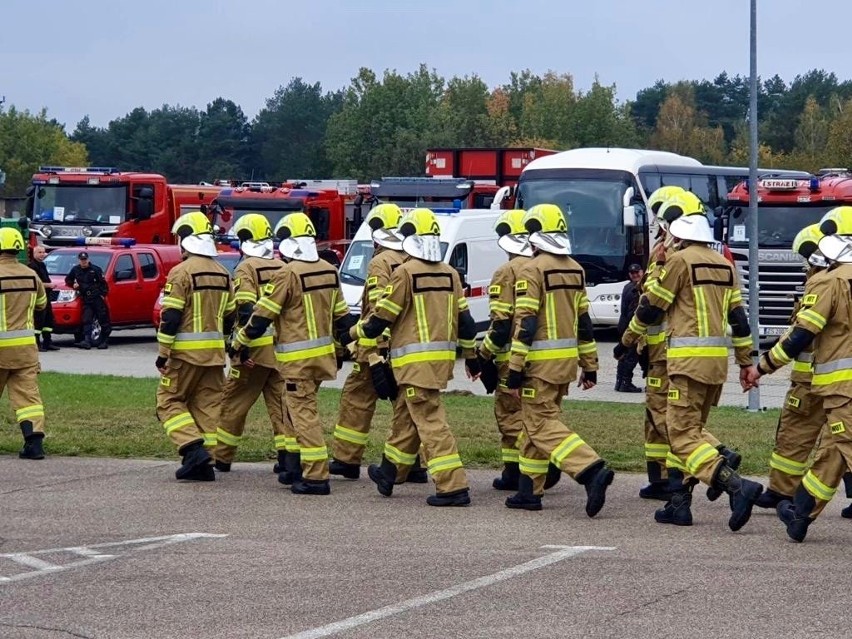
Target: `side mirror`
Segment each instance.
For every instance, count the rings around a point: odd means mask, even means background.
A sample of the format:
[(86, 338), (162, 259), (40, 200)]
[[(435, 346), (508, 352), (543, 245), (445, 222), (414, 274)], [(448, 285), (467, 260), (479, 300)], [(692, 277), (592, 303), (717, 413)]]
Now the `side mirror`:
[(638, 226), (638, 217), (636, 207), (633, 205), (625, 205), (623, 208), (623, 225), (626, 227), (634, 227)]
[(720, 216), (715, 219), (713, 223), (713, 227), (714, 239), (719, 242), (724, 242), (724, 223), (723, 218)]
[(150, 187), (142, 187), (139, 189), (138, 196), (141, 199), (153, 199), (154, 195), (154, 189)]
[(513, 187), (509, 186), (504, 186), (499, 189), (492, 200), (490, 207), (491, 210), (501, 210), (504, 202), (512, 197), (513, 193)]
[(135, 274), (133, 269), (124, 269), (116, 271), (115, 276), (115, 282), (126, 281), (135, 279)]
[(626, 189), (623, 198), (623, 206), (626, 207), (632, 205), (635, 192), (634, 188), (631, 186)]
[(454, 266), (455, 269), (459, 275), (461, 280), (462, 286), (465, 290), (466, 293), (469, 293), (471, 287), (469, 285), (466, 278), (467, 274), (467, 268), (460, 266)]

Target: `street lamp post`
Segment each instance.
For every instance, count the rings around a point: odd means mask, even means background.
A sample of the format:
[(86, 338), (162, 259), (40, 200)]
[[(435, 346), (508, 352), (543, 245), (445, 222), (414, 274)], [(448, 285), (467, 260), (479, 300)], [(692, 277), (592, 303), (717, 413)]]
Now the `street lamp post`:
[[(748, 272), (749, 298), (748, 302), (751, 332), (753, 338), (755, 354), (759, 349), (759, 294), (760, 282), (758, 265), (759, 261), (758, 248), (758, 193), (757, 188), (758, 142), (757, 81), (757, 0), (750, 0), (750, 96), (749, 119), (749, 144), (750, 148), (749, 167), (749, 205), (748, 228), (749, 242), (748, 257), (749, 265)], [(760, 410), (760, 389), (756, 387), (749, 391), (748, 400), (748, 411), (753, 412)], [(757, 363), (757, 356), (752, 359)]]

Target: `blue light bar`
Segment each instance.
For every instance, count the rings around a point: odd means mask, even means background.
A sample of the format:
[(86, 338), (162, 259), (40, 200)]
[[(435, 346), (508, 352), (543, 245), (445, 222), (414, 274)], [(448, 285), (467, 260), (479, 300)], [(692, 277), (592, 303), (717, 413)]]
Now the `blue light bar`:
[(809, 181), (809, 190), (814, 191), (816, 191), (820, 190), (820, 181), (818, 177), (811, 177)]
[(437, 215), (450, 215), (457, 214), (461, 212), (461, 208), (432, 208), (431, 211)]
[(120, 246), (127, 248), (136, 244), (136, 240), (132, 238), (98, 237), (78, 237), (74, 239), (74, 244), (78, 246)]

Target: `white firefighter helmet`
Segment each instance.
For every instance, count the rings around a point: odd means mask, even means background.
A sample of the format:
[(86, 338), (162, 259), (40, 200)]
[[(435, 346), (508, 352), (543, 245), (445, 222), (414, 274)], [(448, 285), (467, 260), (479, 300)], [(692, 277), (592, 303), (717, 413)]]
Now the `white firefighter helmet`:
[(708, 220), (705, 215), (697, 214), (683, 215), (672, 221), (669, 225), (668, 231), (671, 236), (681, 241), (687, 241), (706, 244), (711, 244), (715, 242), (714, 236)]

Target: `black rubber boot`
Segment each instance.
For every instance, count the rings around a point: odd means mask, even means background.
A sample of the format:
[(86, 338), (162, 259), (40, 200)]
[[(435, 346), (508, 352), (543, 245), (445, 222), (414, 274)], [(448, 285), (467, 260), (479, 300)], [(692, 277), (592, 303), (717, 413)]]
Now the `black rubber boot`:
[[(733, 470), (738, 470), (742, 461), (742, 456), (737, 452), (727, 448), (723, 445), (719, 445), (717, 449), (721, 455), (725, 458), (725, 463)], [(716, 501), (724, 491), (714, 486), (710, 486), (707, 490), (706, 496), (709, 501)]]
[(497, 490), (519, 490), (519, 485), (520, 471), (518, 462), (505, 462), (501, 477), (495, 478), (492, 483), (493, 488)]
[(383, 455), (382, 460), (380, 465), (373, 464), (368, 467), (368, 476), (377, 486), (378, 492), (384, 496), (391, 497), (397, 473), (396, 465)]
[(302, 470), (301, 466), (300, 453), (294, 452), (286, 452), (284, 460), (283, 469), (278, 476), (278, 482), (284, 485), (289, 485), (302, 480)]
[(756, 482), (740, 477), (736, 471), (723, 462), (718, 468), (713, 479), (713, 486), (723, 490), (731, 495), (731, 515), (729, 519), (729, 526), (732, 531), (739, 531), (749, 520), (754, 506), (763, 491), (763, 486)]
[(333, 458), (329, 464), (329, 474), (341, 476), (346, 479), (356, 480), (360, 478), (360, 473), (361, 469), (359, 464), (346, 463)]
[(330, 494), (330, 484), (328, 480), (314, 480), (300, 479), (293, 482), (290, 489), (293, 494), (306, 495), (315, 495), (322, 496)]
[(215, 475), (212, 464), (212, 459), (200, 440), (185, 446), (180, 452), (183, 458), (182, 466), (174, 473), (177, 480), (203, 481), (215, 481)]
[(691, 526), (693, 522), (691, 510), (692, 496), (691, 487), (671, 494), (670, 499), (664, 506), (655, 512), (655, 521), (659, 523), (670, 524), (678, 526)]
[(286, 451), (284, 450), (277, 450), (277, 460), (273, 467), (273, 472), (276, 474), (283, 472), (285, 467)]
[(852, 519), (852, 504), (851, 504), (841, 510), (841, 517), (848, 519)]
[(763, 492), (755, 503), (756, 507), (768, 509), (776, 509), (779, 503), (786, 500), (788, 501), (792, 501), (792, 496), (784, 495), (771, 489), (768, 489)]
[(630, 393), (643, 393), (644, 389), (634, 385), (631, 380), (624, 380), (622, 383), (621, 392)]
[(587, 500), (585, 509), (588, 516), (593, 517), (597, 515), (603, 507), (605, 503), (606, 490), (613, 480), (614, 476), (614, 472), (606, 467), (604, 460), (599, 460), (577, 475), (576, 479), (578, 483), (584, 486), (587, 494)]
[(544, 489), (547, 490), (558, 484), (561, 479), (563, 472), (560, 467), (552, 463), (549, 463), (544, 485)]
[(42, 348), (39, 350), (48, 351), (58, 351), (61, 349), (52, 343), (52, 332), (46, 332), (42, 334)]
[(533, 511), (537, 511), (542, 510), (542, 497), (533, 494), (533, 482), (531, 478), (523, 474), (519, 476), (518, 487), (518, 491), (515, 495), (508, 497), (505, 501), (506, 507), (513, 509), (521, 509)]
[(409, 483), (416, 484), (425, 484), (429, 482), (428, 470), (421, 465), (420, 455), (417, 455), (414, 463), (410, 469), (406, 478), (404, 481), (395, 481), (395, 484)]
[(786, 500), (779, 502), (776, 511), (779, 518), (785, 525), (788, 537), (795, 542), (801, 543), (805, 539), (809, 525), (813, 520), (809, 515), (814, 510), (816, 503), (814, 498), (803, 486), (799, 486), (792, 501)]
[(646, 461), (646, 468), (649, 481), (648, 485), (640, 489), (639, 494), (640, 498), (654, 500), (669, 501), (672, 493), (670, 489), (668, 480), (663, 478), (659, 462), (653, 461)]
[(230, 472), (232, 464), (229, 462), (224, 462), (218, 460), (214, 462), (214, 470), (221, 472)]
[(462, 507), (470, 505), (471, 502), (468, 488), (458, 490), (445, 493), (439, 493), (427, 497), (426, 502), (428, 505), (438, 507)]
[(19, 454), (19, 458), (24, 459), (40, 460), (44, 458), (43, 443), (44, 433), (39, 433), (33, 432), (33, 423), (29, 420), (20, 421), (20, 427), (24, 441), (24, 445)]

